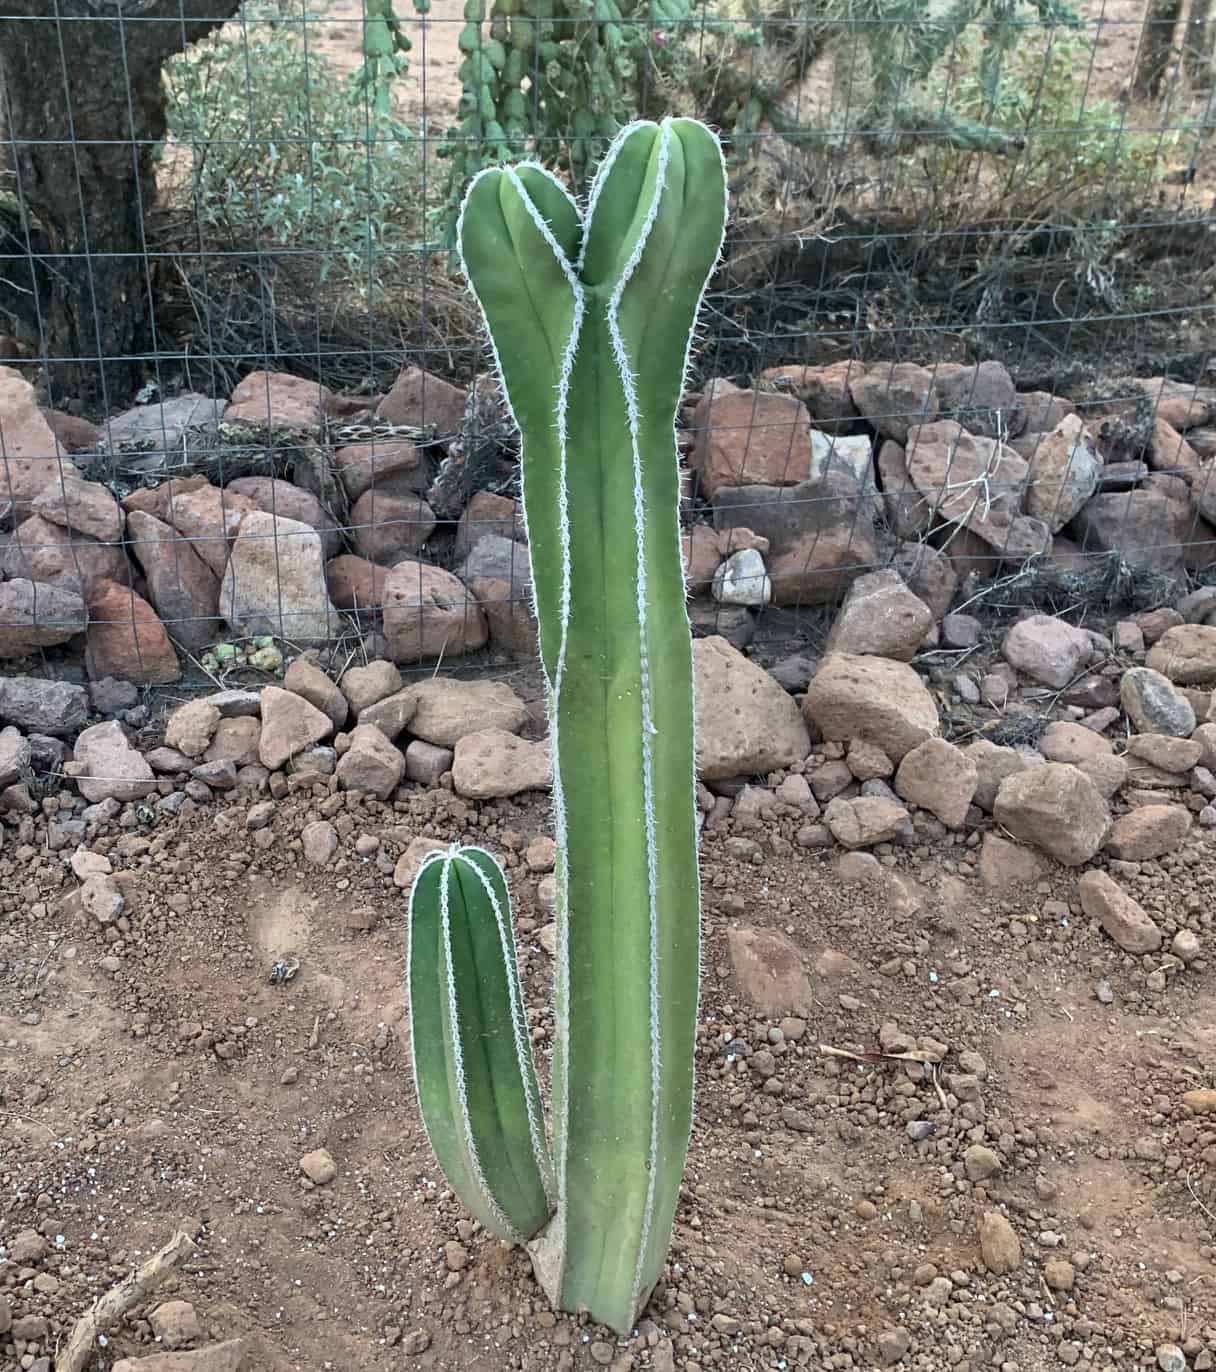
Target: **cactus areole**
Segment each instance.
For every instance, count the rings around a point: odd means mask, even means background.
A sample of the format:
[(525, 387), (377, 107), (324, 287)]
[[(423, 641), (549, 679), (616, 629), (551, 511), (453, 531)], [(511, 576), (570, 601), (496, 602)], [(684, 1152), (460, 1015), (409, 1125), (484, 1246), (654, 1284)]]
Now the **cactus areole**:
[(481, 306), (501, 378), (522, 439), (522, 487), (542, 663), (548, 689), (557, 849), (551, 1142), (546, 1138), (515, 954), (505, 878), (482, 849), (455, 849), (429, 857), (411, 890), (409, 981), (416, 1084), (425, 1125), (444, 1175), (465, 1204), (492, 1233), (527, 1244), (539, 1279), (556, 1307), (589, 1314), (624, 1335), (631, 1330), (665, 1264), (691, 1127), (699, 958), (699, 896), (695, 826), (692, 656), (680, 546), (675, 420), (701, 295), (721, 249), (726, 205), (725, 171), (717, 139), (695, 120), (628, 125), (615, 139), (594, 181), (585, 213), (553, 175), (535, 164), (485, 170), (470, 185), (459, 224), (459, 246), (468, 280)]

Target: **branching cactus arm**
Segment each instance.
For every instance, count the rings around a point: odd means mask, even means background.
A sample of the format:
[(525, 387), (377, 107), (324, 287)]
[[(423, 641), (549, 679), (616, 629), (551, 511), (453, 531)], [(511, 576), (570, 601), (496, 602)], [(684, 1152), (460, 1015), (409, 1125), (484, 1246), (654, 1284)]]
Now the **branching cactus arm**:
[(518, 977), (509, 899), (502, 871), (489, 853), (468, 847), (429, 856), (419, 871), (410, 894), (409, 994), (415, 1082), (428, 1138), (449, 1184), (489, 1231), (518, 1243), (534, 1235), (550, 1217), (552, 1184), (541, 1103), (534, 1070), (526, 1012)]

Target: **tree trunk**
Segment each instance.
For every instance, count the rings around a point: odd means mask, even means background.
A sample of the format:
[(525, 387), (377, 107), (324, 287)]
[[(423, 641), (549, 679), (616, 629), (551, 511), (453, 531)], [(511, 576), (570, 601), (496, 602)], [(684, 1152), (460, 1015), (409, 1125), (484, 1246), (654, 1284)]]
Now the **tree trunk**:
[[(14, 176), (6, 180), (25, 214), (6, 214), (8, 236), (0, 230), (0, 294), (7, 308), (21, 317), (48, 367), (53, 389), (101, 408), (126, 402), (150, 370), (143, 356), (153, 350), (155, 336), (150, 263), (145, 254), (144, 224), (155, 195), (154, 150), (166, 132), (166, 107), (160, 72), (165, 61), (236, 13), (241, 0), (4, 0), (0, 29), (0, 113)], [(2, 260), (13, 251), (28, 255), (25, 263)]]
[(1160, 95), (1173, 55), (1175, 36), (1182, 11), (1182, 0), (1148, 0), (1145, 20), (1134, 74), (1133, 91), (1139, 98), (1154, 98)]
[(1191, 0), (1186, 29), (1186, 45), (1184, 53), (1184, 62), (1187, 74), (1193, 85), (1198, 88), (1205, 88), (1211, 85), (1212, 42), (1210, 28), (1211, 0)]

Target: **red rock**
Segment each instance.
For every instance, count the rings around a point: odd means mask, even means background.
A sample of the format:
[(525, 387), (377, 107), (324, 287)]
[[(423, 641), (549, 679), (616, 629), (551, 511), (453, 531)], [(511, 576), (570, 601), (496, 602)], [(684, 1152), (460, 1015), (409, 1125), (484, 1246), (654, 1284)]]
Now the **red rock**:
[(90, 621), (86, 637), (86, 667), (92, 680), (110, 677), (136, 682), (159, 684), (178, 680), (181, 675), (180, 665), (164, 626), (150, 605), (128, 587), (111, 581), (101, 581), (93, 590), (88, 600)]
[(454, 789), (458, 795), (476, 800), (512, 796), (525, 791), (549, 789), (552, 781), (552, 768), (548, 741), (530, 742), (502, 730), (490, 728), (465, 735), (455, 744), (452, 772)]
[(1050, 763), (1008, 776), (1000, 785), (993, 810), (996, 819), (1013, 837), (1035, 845), (1066, 865), (1077, 866), (1091, 859), (1104, 842), (1110, 827), (1110, 813), (1102, 793), (1080, 769), (1067, 764)]
[(314, 494), (286, 481), (269, 477), (251, 476), (230, 481), (224, 489), (249, 499), (264, 513), (276, 514), (311, 526), (321, 535), (326, 557), (332, 557), (337, 553), (341, 541), (337, 525)]
[(532, 612), (530, 598), (520, 593), (519, 588), (500, 578), (482, 576), (473, 578), (468, 582), (469, 588), (482, 610), (487, 624), (490, 641), (502, 651), (520, 655), (532, 655), (538, 651), (538, 628)]
[(1161, 673), (1177, 685), (1202, 687), (1216, 684), (1216, 626), (1183, 624), (1168, 629), (1149, 650), (1146, 661), (1149, 668)]
[(1191, 827), (1191, 815), (1183, 805), (1160, 804), (1141, 806), (1118, 818), (1113, 825), (1105, 847), (1115, 859), (1138, 862), (1156, 859), (1168, 853), (1177, 852)]
[(383, 603), (384, 583), (388, 574), (387, 569), (353, 554), (342, 554), (326, 563), (326, 578), (330, 597), (337, 608), (346, 611), (363, 611), (378, 610)]
[(102, 436), (102, 430), (96, 425), (81, 417), (57, 410), (43, 408), (40, 412), (63, 450), (70, 454), (96, 451)]
[(883, 656), (906, 662), (911, 660), (934, 622), (933, 611), (910, 590), (898, 572), (891, 569), (882, 569), (859, 576), (849, 588), (827, 639), (824, 651)]
[(244, 516), (257, 510), (257, 505), (247, 497), (206, 484), (189, 490), (176, 490), (167, 501), (162, 518), (185, 537), (191, 540), (194, 550), (217, 576), (223, 576), (228, 560), (231, 541), (235, 538)]
[(1077, 413), (1076, 407), (1072, 402), (1043, 391), (1022, 392), (1018, 398), (1025, 417), (1023, 436), (1053, 431), (1064, 418)]
[(33, 502), (33, 511), (50, 522), (105, 543), (113, 543), (121, 538), (124, 525), (123, 511), (108, 488), (100, 484), (71, 478), (47, 487)]
[(319, 709), (330, 718), (335, 729), (340, 729), (345, 724), (349, 710), (347, 701), (339, 687), (329, 676), (305, 657), (298, 657), (290, 665), (284, 675), (283, 682), (284, 688), (300, 696)]
[(1165, 377), (1157, 377), (1142, 380), (1138, 383), (1154, 402), (1157, 417), (1169, 424), (1174, 430), (1180, 431), (1210, 423), (1216, 416), (1216, 389), (1183, 383)]
[(952, 744), (942, 738), (928, 738), (905, 755), (895, 776), (894, 789), (902, 799), (932, 813), (948, 828), (961, 830), (977, 787), (978, 770), (975, 762)]
[(918, 541), (932, 529), (933, 513), (929, 503), (913, 484), (909, 475), (903, 446), (889, 439), (884, 439), (878, 447), (876, 463), (887, 520), (901, 539)]
[(259, 762), (260, 720), (251, 716), (239, 716), (232, 718), (220, 719), (211, 742), (203, 755), (205, 761), (231, 761), (237, 768)]
[(774, 603), (782, 606), (832, 603), (840, 597), (855, 578), (878, 561), (878, 552), (872, 529), (860, 521), (856, 526), (848, 523), (818, 532), (806, 532), (769, 559), (768, 568)]
[(0, 366), (0, 499), (12, 502), (17, 515), (25, 514), (36, 497), (49, 487), (70, 476), (79, 477), (79, 470), (64, 456), (49, 425), (37, 406), (34, 389), (16, 369)]
[(1016, 622), (1007, 632), (1002, 644), (1002, 654), (1009, 664), (1038, 682), (1056, 689), (1064, 689), (1076, 676), (1080, 668), (1093, 654), (1093, 644), (1085, 633), (1066, 621), (1050, 615), (1034, 614)]
[(224, 413), (224, 422), (246, 424), (255, 428), (275, 430), (291, 429), (314, 432), (320, 428), (332, 393), (320, 384), (287, 374), (260, 370), (251, 373), (241, 381), (233, 392)]
[(127, 515), (127, 527), (131, 551), (143, 570), (149, 599), (172, 636), (191, 652), (197, 651), (216, 639), (218, 627), (219, 578), (195, 551), (195, 546), (155, 516), (136, 510)]
[(484, 616), (477, 601), (457, 578), (450, 573), (425, 563), (405, 560), (393, 567), (386, 578), (384, 590), (383, 628), (395, 662), (413, 662), (428, 658), (462, 656), (483, 646), (489, 636)]
[(6, 578), (25, 578), (75, 592), (87, 600), (98, 583), (109, 580), (126, 584), (130, 582), (131, 571), (123, 548), (115, 544), (102, 544), (83, 535), (71, 532), (33, 513), (19, 525), (4, 551), (1, 563)]
[(1096, 490), (1103, 464), (1092, 438), (1077, 416), (1068, 416), (1050, 433), (1041, 435), (1030, 460), (1030, 486), (1027, 493), (1026, 507), (1028, 514), (1043, 519), (1054, 534), (1068, 524)]
[(376, 411), (377, 418), (391, 423), (433, 429), (437, 438), (442, 439), (458, 434), (464, 421), (466, 394), (464, 390), (415, 366), (409, 366), (401, 372), (390, 391), (379, 404)]
[(1023, 491), (1029, 475), (1029, 465), (1008, 447), (991, 438), (970, 434), (953, 420), (917, 425), (909, 429), (905, 458), (910, 479), (926, 499), (938, 520), (967, 528), (1004, 556), (1023, 556), (1015, 522), (1020, 514)]
[(429, 474), (426, 462), (419, 448), (405, 439), (381, 439), (349, 445), (337, 450), (334, 456), (339, 476), (349, 500), (354, 501), (371, 489), (391, 482), (394, 489), (424, 494), (429, 483)]
[(272, 634), (294, 644), (325, 642), (341, 633), (341, 620), (329, 597), (320, 535), (310, 526), (286, 518), (257, 511), (244, 516), (221, 582), (219, 611), (237, 633), (249, 635)]
[(858, 412), (869, 420), (882, 436), (903, 443), (907, 441), (910, 429), (913, 425), (931, 422), (939, 412), (933, 373), (922, 367), (908, 363), (878, 363), (853, 376), (850, 382), (850, 393)]
[(385, 801), (389, 797), (400, 782), (405, 770), (405, 760), (401, 752), (373, 725), (360, 724), (352, 731), (348, 748), (339, 761), (336, 773), (339, 785), (342, 789), (370, 793)]
[(424, 499), (413, 493), (394, 494), (377, 486), (359, 497), (352, 507), (350, 515), (353, 542), (357, 553), (373, 562), (389, 566), (406, 556), (416, 553), (423, 547), (435, 528), (434, 512)]
[(850, 392), (850, 382), (864, 372), (864, 364), (847, 360), (819, 366), (788, 365), (770, 368), (759, 374), (762, 381), (786, 387), (805, 404), (811, 417), (816, 423), (829, 425), (857, 418), (857, 411)]
[(682, 555), (685, 569), (687, 586), (690, 594), (701, 593), (709, 589), (722, 558), (719, 532), (706, 525), (696, 523), (681, 539)]
[(710, 636), (693, 642), (696, 718), (696, 754), (698, 775), (705, 780), (762, 774), (803, 761), (811, 748), (806, 726), (792, 697), (770, 676), (720, 636)]
[(126, 512), (138, 511), (150, 514), (168, 523), (168, 514), (177, 496), (188, 492), (210, 487), (211, 483), (202, 475), (193, 477), (171, 479), (152, 487), (140, 487), (128, 494), (121, 503)]
[(915, 670), (906, 664), (879, 657), (833, 653), (824, 658), (804, 697), (803, 710), (808, 720), (819, 728), (824, 739), (846, 741), (858, 739), (874, 744), (896, 763), (925, 739), (941, 734), (935, 702)]
[(1180, 433), (1159, 414), (1155, 422), (1153, 438), (1145, 453), (1145, 460), (1154, 471), (1173, 472), (1186, 475), (1197, 473), (1202, 466), (1200, 456)]
[(133, 748), (121, 725), (114, 720), (85, 728), (78, 736), (73, 750), (74, 762), (73, 772), (78, 788), (87, 801), (94, 803), (110, 798), (124, 802), (142, 798), (155, 790), (155, 781), (152, 770), (142, 754)]
[(262, 690), (262, 723), (259, 744), (259, 757), (262, 765), (271, 771), (281, 768), (290, 758), (326, 738), (333, 732), (332, 719), (300, 696), (278, 687), (268, 686)]
[(0, 659), (21, 658), (36, 649), (60, 644), (85, 631), (88, 616), (83, 599), (74, 592), (58, 587), (19, 578), (0, 582)]
[(521, 507), (512, 499), (485, 491), (478, 491), (472, 496), (458, 523), (454, 547), (454, 556), (463, 557), (486, 535), (494, 535), (521, 543), (527, 543), (525, 524)]
[(696, 407), (694, 422), (698, 432), (691, 466), (698, 475), (702, 492), (710, 499), (720, 487), (760, 484), (787, 486), (806, 481), (810, 477), (811, 459), (810, 422), (806, 409), (796, 397), (774, 393), (737, 390), (703, 398)]
[(892, 561), (892, 567), (903, 579), (911, 592), (928, 606), (935, 620), (942, 619), (949, 611), (958, 588), (958, 574), (950, 557), (927, 542), (906, 542), (901, 544)]
[(1123, 951), (1137, 955), (1158, 951), (1163, 941), (1163, 933), (1138, 903), (1132, 898), (1105, 872), (1096, 869), (1085, 872), (1079, 883), (1079, 893), (1084, 914), (1099, 921), (1104, 930)]
[(941, 362), (931, 371), (942, 414), (956, 418), (971, 433), (1006, 439), (1021, 433), (1025, 423), (1024, 411), (1008, 370), (999, 362), (990, 360), (974, 365)]
[(910, 816), (904, 807), (884, 797), (876, 796), (861, 796), (851, 799), (839, 796), (830, 801), (824, 812), (824, 819), (833, 836), (846, 848), (853, 849), (868, 847), (893, 839), (909, 822)]

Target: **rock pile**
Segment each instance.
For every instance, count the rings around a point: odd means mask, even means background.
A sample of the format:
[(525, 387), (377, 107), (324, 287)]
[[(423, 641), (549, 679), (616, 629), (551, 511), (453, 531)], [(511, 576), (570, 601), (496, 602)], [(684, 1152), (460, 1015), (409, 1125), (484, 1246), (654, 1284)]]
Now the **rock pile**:
[[(374, 651), (400, 664), (460, 657), (488, 646), (513, 654), (534, 652), (525, 525), (516, 503), (467, 466), (466, 419), (495, 404), (483, 378), (470, 393), (410, 367), (384, 397), (351, 398), (287, 374), (254, 372), (223, 403), (189, 394), (112, 417), (100, 430), (38, 407), (33, 389), (17, 370), (0, 367), (0, 435), (8, 531), (0, 539), (0, 660), (81, 640), (90, 676), (159, 684), (179, 678), (183, 657), (229, 638), (273, 637), (297, 646), (326, 643), (360, 629)], [(1109, 553), (1163, 575), (1199, 570), (1216, 561), (1216, 391), (1158, 379), (1129, 382), (1122, 393), (1081, 413), (1061, 397), (1019, 392), (1000, 363), (973, 366), (845, 363), (772, 369), (747, 390), (719, 380), (689, 402), (685, 552), (694, 624), (746, 647), (761, 607), (833, 603), (849, 592), (833, 650), (907, 660), (949, 611), (961, 574), (992, 574), (1030, 558), (1070, 568), (1086, 553)], [(1049, 668), (1057, 678), (1069, 669), (1066, 652)], [(1196, 622), (1216, 615), (1210, 596)]]

